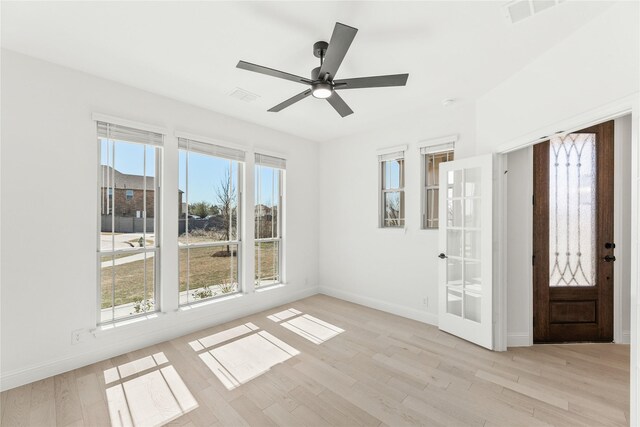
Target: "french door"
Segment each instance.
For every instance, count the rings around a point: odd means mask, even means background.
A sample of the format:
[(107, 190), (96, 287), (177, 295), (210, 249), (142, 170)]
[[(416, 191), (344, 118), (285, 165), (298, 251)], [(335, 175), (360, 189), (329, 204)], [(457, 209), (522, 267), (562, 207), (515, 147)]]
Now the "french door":
[(533, 330), (535, 343), (592, 341), (607, 342), (613, 341), (613, 266), (615, 245), (613, 241), (613, 211), (614, 169), (613, 120), (564, 136), (556, 136), (534, 147), (533, 266), (534, 308)]
[(493, 161), (492, 154), (470, 158), (440, 163), (439, 215), (440, 219), (439, 244), (441, 250), (439, 266), (439, 329), (489, 349), (493, 349), (492, 298), (492, 247)]

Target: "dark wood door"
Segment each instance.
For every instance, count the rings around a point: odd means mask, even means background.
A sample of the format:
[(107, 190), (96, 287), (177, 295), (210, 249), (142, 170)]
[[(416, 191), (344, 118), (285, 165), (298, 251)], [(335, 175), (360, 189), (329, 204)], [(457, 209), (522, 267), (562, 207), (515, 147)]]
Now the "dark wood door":
[(562, 137), (558, 136), (534, 146), (533, 240), (534, 342), (611, 342), (613, 338), (613, 264), (614, 258), (613, 225), (614, 155), (613, 134), (613, 120)]

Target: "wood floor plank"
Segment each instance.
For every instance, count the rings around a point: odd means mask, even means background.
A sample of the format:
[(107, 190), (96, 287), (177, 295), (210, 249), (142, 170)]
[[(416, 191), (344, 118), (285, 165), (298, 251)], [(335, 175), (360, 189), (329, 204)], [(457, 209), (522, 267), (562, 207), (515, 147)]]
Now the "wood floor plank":
[[(438, 330), (432, 326), (322, 295), (317, 295), (128, 353), (1, 393), (0, 426), (111, 426), (109, 405), (120, 405), (118, 415), (127, 416), (127, 393), (150, 400), (146, 407), (139, 401), (131, 402), (137, 411), (176, 426), (387, 426), (422, 425), (485, 426), (619, 426), (628, 425), (629, 395), (629, 346), (608, 344), (546, 345), (510, 349), (506, 352), (491, 352)], [(206, 365), (199, 355), (259, 332), (267, 333), (283, 346), (300, 352), (281, 363), (261, 368), (262, 373), (229, 390), (211, 369), (225, 370), (225, 365)], [(345, 330), (323, 342), (313, 342), (266, 317), (291, 308)], [(226, 338), (222, 341), (210, 340), (210, 349), (189, 344), (214, 334)], [(250, 323), (256, 328), (238, 337), (228, 330)], [(131, 389), (152, 377), (157, 379), (149, 390)], [(119, 393), (121, 400), (107, 400), (107, 389)], [(163, 378), (158, 371), (166, 368), (173, 374)], [(255, 358), (267, 357), (256, 351)], [(223, 363), (232, 363), (238, 358), (231, 358)]]
[(302, 425), (302, 420), (287, 410), (278, 403), (273, 404), (264, 410), (265, 415), (276, 425), (284, 427), (293, 426), (297, 426)]
[(13, 426), (30, 426), (30, 407), (32, 388), (32, 384), (28, 384), (13, 389), (6, 392), (7, 394), (2, 410), (2, 425)]
[(54, 377), (56, 412), (56, 425), (63, 426), (71, 425), (78, 422), (82, 422), (83, 418), (81, 405), (76, 383), (75, 372), (71, 371), (66, 373), (61, 374)]
[(241, 396), (229, 402), (229, 403), (250, 426), (276, 426), (277, 424), (271, 420), (268, 416), (249, 399), (245, 396)]

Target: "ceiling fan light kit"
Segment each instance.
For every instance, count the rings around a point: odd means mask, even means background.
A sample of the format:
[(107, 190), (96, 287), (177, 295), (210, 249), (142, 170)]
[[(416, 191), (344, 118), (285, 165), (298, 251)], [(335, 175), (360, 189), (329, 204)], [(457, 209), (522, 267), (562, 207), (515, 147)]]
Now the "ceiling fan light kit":
[(316, 98), (325, 99), (331, 96), (333, 92), (333, 88), (330, 83), (322, 82), (312, 84), (312, 95)]
[(338, 95), (337, 90), (380, 87), (405, 86), (408, 78), (408, 74), (388, 75), (335, 80), (335, 76), (358, 30), (354, 28), (340, 23), (336, 23), (329, 43), (322, 41), (314, 42), (313, 49), (314, 56), (320, 59), (320, 67), (314, 68), (311, 72), (311, 79), (305, 78), (277, 70), (243, 61), (238, 61), (237, 68), (243, 69), (311, 86), (311, 88), (304, 91), (271, 108), (268, 112), (277, 112), (311, 95), (319, 99), (325, 99), (343, 118), (353, 113), (351, 109), (342, 98)]

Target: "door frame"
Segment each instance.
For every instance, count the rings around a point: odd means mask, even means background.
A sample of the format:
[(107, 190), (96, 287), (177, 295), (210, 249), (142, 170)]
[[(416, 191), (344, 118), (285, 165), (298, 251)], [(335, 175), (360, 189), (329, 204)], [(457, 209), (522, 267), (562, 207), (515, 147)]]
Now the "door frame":
[[(640, 419), (638, 412), (638, 399), (640, 395), (639, 350), (640, 306), (638, 299), (640, 292), (640, 239), (638, 235), (640, 231), (640, 148), (639, 140), (640, 128), (640, 98), (637, 92), (611, 103), (544, 126), (535, 131), (523, 135), (499, 146), (494, 151), (503, 177), (506, 177), (506, 154), (546, 140), (552, 135), (571, 133), (610, 120), (631, 114), (631, 211), (630, 276), (631, 280), (630, 303), (630, 425), (636, 425)], [(494, 298), (506, 298), (507, 292), (506, 274), (502, 274), (506, 268), (507, 239), (506, 228), (506, 190), (505, 179), (499, 179), (494, 195), (498, 209), (494, 209), (494, 221), (500, 221), (501, 226), (496, 228), (495, 259), (497, 263), (494, 293)], [(496, 341), (495, 350), (507, 350), (507, 335), (506, 302), (495, 305), (495, 315), (494, 334)], [(614, 340), (620, 337), (620, 315), (622, 304), (620, 300), (620, 282), (621, 274), (614, 274)], [(529, 281), (528, 306), (531, 313), (533, 309), (533, 288), (532, 275), (528, 274)], [(531, 321), (529, 329), (529, 345), (533, 344), (533, 326)], [(615, 227), (614, 236), (618, 241), (621, 232), (620, 227)], [(619, 210), (613, 214), (616, 220)], [(530, 227), (532, 232), (532, 221), (528, 221)]]

